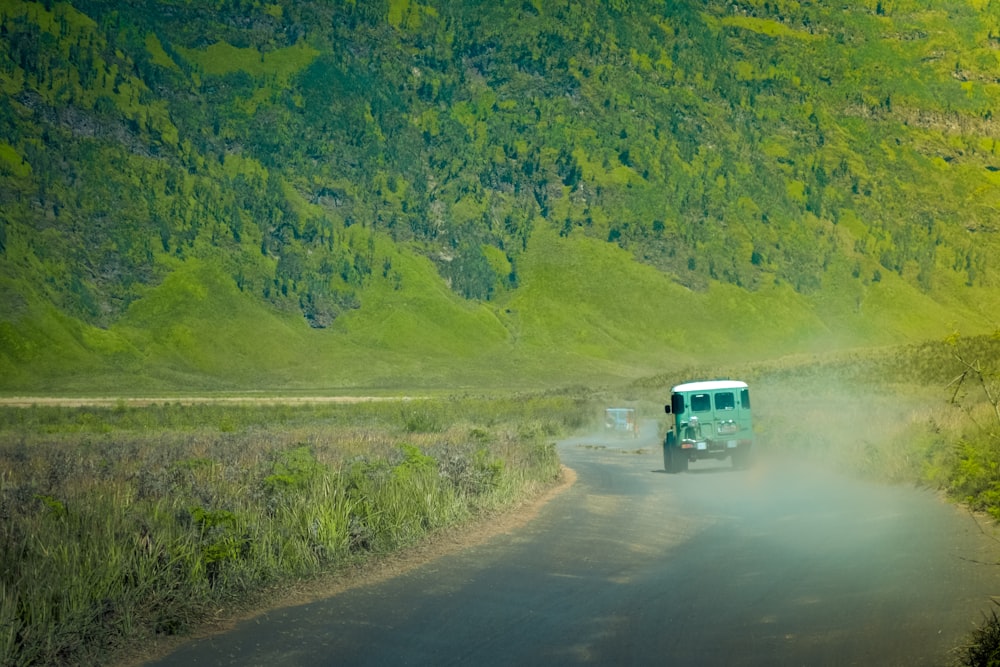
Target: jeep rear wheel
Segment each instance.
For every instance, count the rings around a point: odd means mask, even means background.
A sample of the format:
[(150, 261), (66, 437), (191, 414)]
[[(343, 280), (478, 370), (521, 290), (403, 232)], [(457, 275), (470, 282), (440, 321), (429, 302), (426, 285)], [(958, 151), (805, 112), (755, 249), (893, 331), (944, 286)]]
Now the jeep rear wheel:
[(751, 464), (751, 448), (745, 445), (744, 445), (734, 450), (731, 456), (732, 460), (732, 468), (740, 470), (744, 470), (749, 468)]
[(680, 473), (687, 472), (689, 461), (688, 455), (683, 451), (678, 448), (673, 448), (674, 455), (676, 463), (675, 464), (676, 472)]

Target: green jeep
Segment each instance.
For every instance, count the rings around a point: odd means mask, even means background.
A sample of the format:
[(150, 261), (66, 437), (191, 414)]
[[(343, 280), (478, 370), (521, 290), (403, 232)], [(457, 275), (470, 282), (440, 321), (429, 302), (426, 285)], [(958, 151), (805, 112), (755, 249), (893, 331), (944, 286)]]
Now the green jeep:
[(672, 387), (670, 401), (665, 407), (665, 413), (674, 417), (669, 421), (663, 447), (664, 468), (668, 474), (687, 471), (689, 462), (707, 459), (723, 460), (730, 456), (734, 468), (748, 468), (754, 440), (748, 386), (745, 382), (729, 380), (690, 381)]

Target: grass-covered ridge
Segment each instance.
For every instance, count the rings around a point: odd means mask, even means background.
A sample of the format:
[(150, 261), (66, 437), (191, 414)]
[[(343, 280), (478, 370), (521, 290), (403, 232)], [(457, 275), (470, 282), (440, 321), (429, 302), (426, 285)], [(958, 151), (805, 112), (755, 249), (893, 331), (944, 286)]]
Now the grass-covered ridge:
[(493, 379), (559, 384), (582, 368), (604, 378), (677, 365), (707, 352), (722, 358), (936, 338), (956, 327), (971, 333), (993, 331), (997, 306), (997, 159), (995, 7), (978, 3), (809, 3), (670, 3), (642, 0), (627, 3), (293, 2), (193, 5), (179, 1), (124, 5), (96, 0), (52, 4), (14, 0), (0, 9), (0, 204), (0, 377), (4, 391), (78, 391), (95, 372), (94, 391), (123, 383), (139, 388), (286, 386), (474, 385)]

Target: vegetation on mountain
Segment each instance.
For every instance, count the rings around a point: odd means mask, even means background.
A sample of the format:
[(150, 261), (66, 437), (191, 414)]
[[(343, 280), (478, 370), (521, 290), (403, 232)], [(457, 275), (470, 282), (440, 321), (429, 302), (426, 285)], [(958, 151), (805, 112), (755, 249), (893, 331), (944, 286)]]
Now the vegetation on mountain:
[(992, 2), (877, 1), (852, 5), (764, 1), (673, 3), (660, 0), (479, 2), (471, 0), (138, 2), (10, 0), (0, 10), (0, 380), (5, 390), (104, 391), (111, 387), (385, 386), (576, 380), (582, 366), (594, 377), (624, 377), (709, 356), (731, 357), (940, 337), (955, 326), (972, 333), (995, 329), (998, 286), (996, 102), (1000, 9)]
[[(994, 0), (863, 0), (852, 4), (782, 0), (510, 0), (157, 0), (6, 0), (0, 7), (0, 392), (92, 394), (496, 388), (525, 388), (643, 377), (633, 388), (645, 401), (691, 369), (734, 369), (771, 389), (758, 395), (771, 433), (858, 472), (940, 486), (974, 508), (998, 512), (995, 339), (1000, 301), (998, 66), (1000, 7)], [(83, 660), (145, 633), (179, 632), (219, 597), (236, 596), (362, 550), (396, 544), (494, 502), (498, 485), (514, 493), (549, 475), (554, 459), (535, 431), (508, 433), (489, 414), (472, 426), (435, 404), (397, 415), (374, 435), (351, 423), (335, 436), (365, 447), (364, 460), (349, 461), (315, 434), (340, 414), (317, 414), (307, 427), (293, 414), (219, 410), (170, 422), (182, 410), (5, 410), (1, 454), (19, 474), (0, 478), (7, 562), (21, 587), (0, 604), (0, 655), (25, 662)], [(363, 485), (370, 500), (418, 490), (437, 505), (424, 515), (400, 517), (401, 534), (377, 533), (359, 517), (315, 512), (317, 494), (339, 492), (341, 502)], [(821, 421), (876, 408), (894, 415), (873, 438), (827, 442), (792, 437), (797, 424), (782, 422), (781, 406), (800, 406)], [(961, 372), (966, 374), (949, 413), (918, 409)], [(32, 568), (31, 550), (51, 544), (63, 578)], [(254, 440), (262, 417), (292, 429), (270, 444)], [(900, 344), (835, 360), (787, 355)], [(953, 358), (930, 342), (958, 329)], [(507, 411), (529, 427), (535, 398)], [(280, 564), (267, 549), (276, 539), (292, 551)], [(133, 579), (104, 577), (97, 563), (111, 563)], [(555, 406), (571, 422), (585, 404)], [(219, 431), (189, 431), (191, 418)], [(145, 536), (122, 544), (99, 536)]]

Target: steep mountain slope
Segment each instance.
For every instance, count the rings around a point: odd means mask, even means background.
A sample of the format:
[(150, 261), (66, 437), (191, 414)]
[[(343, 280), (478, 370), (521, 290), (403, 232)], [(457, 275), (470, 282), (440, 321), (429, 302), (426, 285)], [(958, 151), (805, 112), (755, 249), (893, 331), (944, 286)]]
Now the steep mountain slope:
[(798, 3), (762, 1), (687, 3), (638, 0), (363, 2), (11, 2), (0, 12), (0, 389), (49, 391), (523, 385), (621, 377), (700, 360), (773, 356), (804, 349), (877, 344), (996, 329), (1000, 292), (996, 213), (1000, 189), (997, 121), (1000, 9), (991, 2)]

